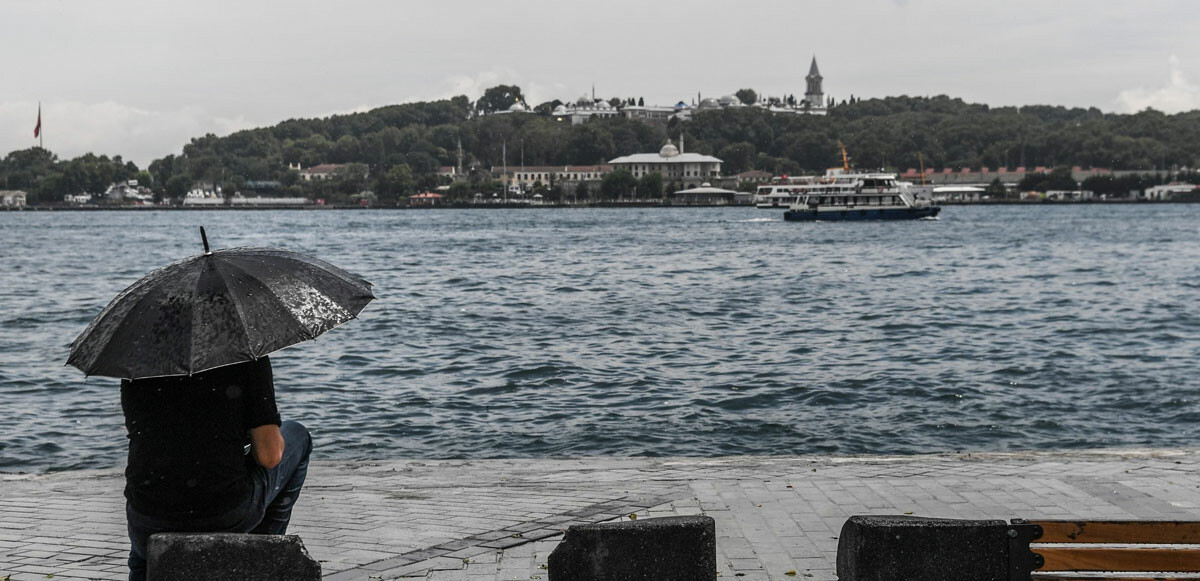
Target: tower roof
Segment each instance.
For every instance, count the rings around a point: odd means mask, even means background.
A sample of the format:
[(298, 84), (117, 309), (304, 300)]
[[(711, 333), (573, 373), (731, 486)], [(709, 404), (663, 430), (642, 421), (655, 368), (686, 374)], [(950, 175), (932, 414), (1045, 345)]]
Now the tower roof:
[(810, 70), (807, 76), (820, 76), (816, 60), (814, 55), (811, 63)]

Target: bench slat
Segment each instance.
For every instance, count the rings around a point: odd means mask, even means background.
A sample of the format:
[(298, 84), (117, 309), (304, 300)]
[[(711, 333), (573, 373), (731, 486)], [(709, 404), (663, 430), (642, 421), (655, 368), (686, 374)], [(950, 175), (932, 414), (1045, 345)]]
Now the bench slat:
[(1034, 548), (1033, 552), (1041, 555), (1046, 563), (1037, 571), (1097, 571), (1130, 572), (1150, 571), (1161, 572), (1200, 572), (1200, 549), (1164, 548), (1086, 547), (1059, 547), (1048, 546)]
[(1200, 544), (1200, 522), (1166, 521), (1071, 521), (1045, 520), (1030, 522), (1043, 528), (1043, 536), (1034, 542), (1041, 543), (1106, 543), (1143, 544)]

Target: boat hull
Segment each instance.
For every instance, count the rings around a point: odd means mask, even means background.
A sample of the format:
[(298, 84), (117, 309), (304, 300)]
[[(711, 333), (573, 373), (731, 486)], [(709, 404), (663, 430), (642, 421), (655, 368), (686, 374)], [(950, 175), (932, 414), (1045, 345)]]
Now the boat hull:
[(876, 209), (858, 208), (842, 210), (825, 211), (805, 210), (789, 210), (783, 214), (786, 221), (859, 221), (882, 220), (906, 220), (936, 217), (942, 208), (936, 206), (920, 208), (896, 208)]

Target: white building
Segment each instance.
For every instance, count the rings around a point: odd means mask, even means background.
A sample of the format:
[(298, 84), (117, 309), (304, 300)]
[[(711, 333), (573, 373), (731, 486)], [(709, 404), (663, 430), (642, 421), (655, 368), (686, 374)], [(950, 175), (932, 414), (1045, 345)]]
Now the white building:
[(1171, 183), (1173, 184), (1160, 185), (1151, 187), (1145, 190), (1144, 199), (1151, 200), (1168, 200), (1180, 195), (1190, 193), (1196, 191), (1197, 185), (1189, 184)]
[(719, 177), (722, 161), (715, 157), (693, 153), (683, 153), (669, 141), (658, 153), (649, 153), (635, 154), (614, 159), (609, 162), (614, 170), (625, 169), (638, 178), (654, 173), (659, 173), (665, 182), (677, 182), (683, 184), (683, 188), (693, 188)]
[(1094, 193), (1089, 190), (1050, 190), (1045, 193), (1045, 199), (1060, 201), (1084, 201), (1094, 199)]
[(719, 98), (701, 98), (696, 108), (697, 111), (708, 111), (749, 106), (765, 109), (773, 113), (827, 115), (823, 88), (823, 78), (820, 73), (814, 56), (811, 62), (809, 73), (805, 78), (806, 82), (806, 92), (803, 100), (797, 103), (789, 103), (777, 98), (773, 102), (762, 97), (755, 103), (751, 105), (743, 104), (739, 98), (734, 95), (726, 95)]
[(620, 113), (617, 109), (605, 101), (596, 99), (583, 95), (572, 105), (560, 105), (553, 110), (551, 116), (559, 121), (569, 120), (574, 125), (581, 124), (593, 117), (606, 118), (615, 117)]
[(7, 207), (22, 207), (26, 205), (27, 197), (26, 192), (17, 190), (0, 190), (0, 206)]
[(153, 193), (147, 188), (138, 184), (137, 180), (127, 180), (129, 181), (116, 182), (109, 185), (104, 194), (104, 198), (111, 201), (122, 202), (126, 201), (145, 204), (148, 203), (153, 203)]
[(650, 122), (667, 122), (674, 118), (684, 121), (691, 120), (692, 108), (682, 101), (673, 106), (660, 106), (628, 105), (621, 108), (620, 113), (623, 117)]
[[(932, 200), (940, 202), (976, 202), (984, 199), (986, 190), (984, 187), (972, 186), (941, 186), (932, 188), (932, 192), (931, 196)], [(913, 188), (918, 191), (924, 188)]]
[(549, 188), (552, 184), (563, 185), (602, 180), (606, 174), (612, 170), (612, 166), (606, 165), (594, 166), (541, 166), (511, 167), (507, 169), (507, 173), (501, 168), (492, 168), (492, 172), (505, 186), (507, 191), (514, 193), (531, 191), (536, 183)]
[(302, 179), (306, 181), (329, 179), (336, 173), (346, 167), (348, 164), (321, 164), (319, 165), (304, 169), (299, 172)]

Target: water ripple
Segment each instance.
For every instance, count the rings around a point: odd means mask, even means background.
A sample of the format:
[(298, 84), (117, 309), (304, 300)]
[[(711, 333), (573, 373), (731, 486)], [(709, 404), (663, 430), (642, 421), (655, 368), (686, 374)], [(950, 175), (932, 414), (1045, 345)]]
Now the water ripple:
[(1194, 445), (1200, 411), (1193, 363), (1200, 354), (1200, 245), (1195, 234), (1200, 205), (1096, 206), (946, 208), (943, 220), (907, 223), (795, 224), (754, 208), (375, 212), (192, 212), (0, 213), (0, 246), (23, 250), (5, 258), (0, 289), (0, 400), (5, 403), (5, 429), (0, 431), (0, 470), (54, 470), (120, 466), (126, 446), (116, 381), (84, 377), (63, 365), (72, 340), (112, 297), (145, 272), (199, 250), (191, 232), (202, 222), (217, 246), (281, 246), (320, 257), (373, 281), (378, 298), (355, 322), (273, 356), (280, 410), (313, 428), (320, 457), (350, 459), (591, 455), (687, 455), (813, 453), (900, 453), (1076, 447)]

